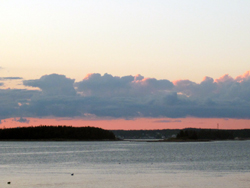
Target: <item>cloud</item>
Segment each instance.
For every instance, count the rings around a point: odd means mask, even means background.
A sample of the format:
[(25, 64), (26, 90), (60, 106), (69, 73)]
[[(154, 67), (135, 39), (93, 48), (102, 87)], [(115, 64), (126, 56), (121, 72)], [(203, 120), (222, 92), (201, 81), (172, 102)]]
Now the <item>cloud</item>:
[(36, 87), (40, 88), (45, 95), (75, 95), (76, 93), (73, 84), (75, 80), (74, 79), (66, 78), (66, 76), (65, 75), (51, 74), (49, 75), (45, 75), (40, 78), (41, 79), (29, 80), (24, 80), (23, 83), (26, 86)]
[(24, 79), (22, 77), (0, 77), (0, 80), (17, 80)]
[(25, 105), (23, 104), (28, 105), (28, 104), (33, 97), (38, 95), (39, 93), (39, 91), (30, 90), (18, 89), (0, 89), (0, 119), (2, 119), (20, 116), (22, 112), (23, 113), (27, 116), (26, 112), (24, 112), (20, 111), (20, 106)]
[(15, 118), (12, 120), (14, 121), (22, 123), (29, 123), (29, 120), (25, 118), (20, 117), (19, 119)]
[(167, 80), (158, 80), (154, 78), (145, 78), (138, 80), (133, 80), (135, 81), (131, 82), (131, 88), (132, 92), (136, 93), (140, 95), (143, 95), (156, 94), (160, 92), (164, 92), (169, 91), (173, 88), (173, 83)]
[(199, 85), (194, 82), (187, 80), (176, 80), (178, 81), (174, 81), (173, 83), (175, 87), (175, 89), (178, 93), (179, 92), (183, 93), (188, 96), (192, 96), (195, 95), (196, 91), (197, 92)]
[(212, 101), (220, 103), (227, 101), (239, 100), (250, 102), (250, 98), (248, 97), (250, 93), (250, 86), (249, 71), (242, 76), (239, 76), (235, 78), (235, 79), (230, 76), (226, 74), (219, 78), (214, 80), (214, 79), (209, 77), (205, 77), (200, 84), (186, 80), (181, 80), (175, 81), (173, 82), (175, 86), (174, 90), (182, 94), (187, 96), (191, 99), (195, 100)]
[(83, 112), (84, 112), (84, 108), (81, 108), (83, 104), (83, 103), (80, 98), (60, 95), (52, 96), (47, 96), (41, 95), (40, 97), (34, 98), (28, 103), (30, 104), (25, 104), (19, 107), (23, 117), (40, 117), (38, 118), (51, 116), (58, 117), (69, 117), (82, 116)]
[(169, 123), (182, 122), (181, 120), (158, 120), (153, 122), (160, 123)]
[(241, 75), (236, 77), (235, 79), (237, 82), (241, 82), (250, 80), (250, 71), (245, 72), (243, 75)]
[(225, 82), (229, 83), (234, 81), (234, 79), (230, 76), (227, 74), (226, 74), (221, 77), (215, 80), (215, 82), (220, 83), (227, 83)]
[(125, 91), (126, 92), (129, 87), (129, 83), (134, 80), (134, 77), (130, 76), (120, 77), (113, 76), (107, 73), (102, 76), (98, 73), (92, 73), (94, 74), (89, 74), (80, 82), (75, 83), (76, 88), (77, 86), (77, 91), (83, 92), (82, 93), (86, 96), (94, 96), (105, 97), (119, 95), (117, 96), (123, 95)]
[(88, 74), (82, 81), (76, 83), (77, 91), (82, 92), (84, 96), (88, 96), (111, 97), (123, 97), (123, 96), (127, 97), (142, 96), (154, 94), (163, 91), (171, 89), (173, 85), (170, 81), (166, 80), (159, 80), (152, 78), (145, 78), (140, 75), (119, 77), (108, 74), (107, 73), (102, 76), (96, 72), (92, 74)]
[[(217, 79), (206, 76), (200, 83), (196, 83), (189, 80), (179, 80), (172, 82), (165, 79), (159, 80), (155, 78), (146, 78), (140, 75), (132, 76), (131, 75), (120, 77), (107, 74), (102, 75), (98, 73), (88, 74), (81, 82), (75, 82), (75, 80), (59, 74), (44, 75), (40, 79), (30, 80), (23, 80), (24, 86), (37, 87), (41, 90), (13, 89), (0, 90), (0, 119), (25, 117), (16, 120), (23, 121), (29, 117), (57, 117), (72, 118), (76, 117), (89, 118), (123, 118), (128, 119), (141, 117), (178, 118), (190, 116), (195, 117), (242, 118), (250, 118), (250, 86), (249, 71), (241, 76), (233, 78), (227, 74)], [(168, 120), (164, 120), (163, 122), (167, 123)]]

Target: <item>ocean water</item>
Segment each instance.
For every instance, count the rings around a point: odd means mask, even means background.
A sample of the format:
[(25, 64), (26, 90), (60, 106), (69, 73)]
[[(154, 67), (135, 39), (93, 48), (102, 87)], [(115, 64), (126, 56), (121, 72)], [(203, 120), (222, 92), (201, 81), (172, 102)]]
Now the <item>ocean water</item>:
[(121, 141), (119, 142), (0, 142), (0, 187), (25, 188), (132, 188), (222, 188), (250, 188), (250, 141), (229, 141), (207, 142), (189, 142), (179, 143), (157, 142), (139, 142)]

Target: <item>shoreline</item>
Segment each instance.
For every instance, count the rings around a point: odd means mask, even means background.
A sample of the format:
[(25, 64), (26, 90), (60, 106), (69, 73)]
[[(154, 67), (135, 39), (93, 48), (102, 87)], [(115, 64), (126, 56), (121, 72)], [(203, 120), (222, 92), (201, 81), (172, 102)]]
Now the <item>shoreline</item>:
[[(250, 140), (250, 138), (245, 138), (247, 139), (168, 139), (155, 141), (156, 142), (206, 142), (221, 141), (243, 141)], [(153, 142), (154, 142), (154, 141), (150, 141)]]
[(139, 142), (205, 142), (224, 141), (245, 141), (250, 140), (250, 138), (232, 139), (178, 139), (174, 138), (164, 139), (97, 139), (93, 140), (89, 139), (58, 139), (54, 138), (56, 139), (0, 139), (0, 142), (106, 142), (110, 141), (114, 142), (117, 141)]
[(107, 139), (99, 140), (87, 140), (71, 139), (1, 139), (0, 142), (89, 142), (94, 141), (92, 142), (99, 141), (121, 141), (119, 140), (111, 140)]

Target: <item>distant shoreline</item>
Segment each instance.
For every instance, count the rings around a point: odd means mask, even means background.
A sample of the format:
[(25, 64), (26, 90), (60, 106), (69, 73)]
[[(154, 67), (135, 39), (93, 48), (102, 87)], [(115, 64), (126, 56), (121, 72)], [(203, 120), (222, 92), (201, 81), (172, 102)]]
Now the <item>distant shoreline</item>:
[(198, 140), (192, 139), (168, 139), (164, 140), (152, 141), (148, 141), (151, 142), (207, 142), (222, 141), (245, 141), (250, 140), (249, 138), (247, 139), (196, 139)]
[(152, 130), (112, 130), (112, 132), (117, 136), (115, 137), (127, 140), (141, 139), (143, 141), (147, 140), (152, 141), (151, 139), (153, 139), (157, 141), (162, 140), (160, 141), (175, 142), (199, 141), (203, 142), (205, 141), (224, 140), (245, 140), (250, 138), (250, 129), (227, 130), (215, 129), (203, 129), (188, 128), (184, 129), (174, 129)]
[(189, 139), (176, 139), (170, 138), (172, 139), (126, 139), (121, 141), (139, 142), (170, 142), (168, 143), (175, 142), (208, 142), (225, 141), (246, 141), (250, 140), (250, 138), (238, 139), (199, 139), (195, 140)]
[(114, 142), (117, 140), (0, 140), (0, 144), (2, 142), (107, 142), (111, 141)]
[(25, 142), (81, 142), (96, 141), (121, 141), (117, 139), (118, 140), (110, 139), (92, 139), (94, 140), (90, 139), (88, 140), (80, 139), (0, 139), (0, 142), (10, 141), (15, 142), (20, 142), (18, 141)]
[(232, 139), (220, 140), (216, 140), (202, 139), (194, 140), (188, 139), (190, 140), (182, 139), (168, 139), (164, 140), (148, 139), (123, 139), (125, 140), (120, 139), (112, 140), (113, 139), (95, 140), (86, 140), (68, 139), (30, 139), (32, 140), (26, 139), (0, 139), (0, 142), (108, 142), (110, 141), (115, 142), (117, 141), (122, 142), (120, 141), (129, 142), (166, 142), (171, 143), (192, 142), (207, 142), (226, 141), (246, 141), (250, 140), (250, 138), (246, 139)]

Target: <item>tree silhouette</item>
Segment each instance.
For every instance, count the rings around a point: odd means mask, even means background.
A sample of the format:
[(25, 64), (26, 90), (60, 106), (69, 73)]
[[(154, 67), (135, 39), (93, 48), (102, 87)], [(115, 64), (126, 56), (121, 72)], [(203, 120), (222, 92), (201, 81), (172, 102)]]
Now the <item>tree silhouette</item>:
[(60, 125), (58, 126), (54, 126), (40, 125), (42, 126), (34, 127), (10, 128), (8, 129), (0, 129), (0, 139), (3, 140), (115, 140), (116, 138), (113, 132), (99, 128), (91, 127), (80, 127), (64, 126)]

